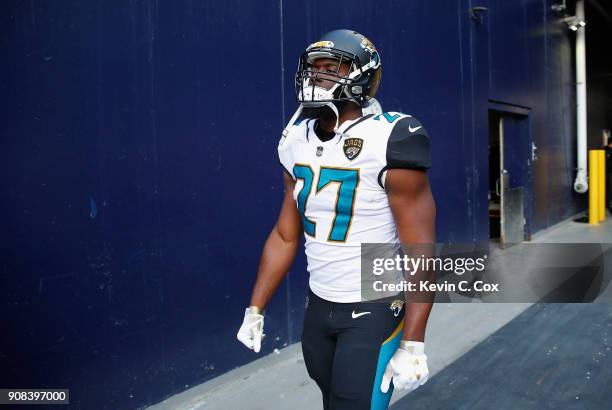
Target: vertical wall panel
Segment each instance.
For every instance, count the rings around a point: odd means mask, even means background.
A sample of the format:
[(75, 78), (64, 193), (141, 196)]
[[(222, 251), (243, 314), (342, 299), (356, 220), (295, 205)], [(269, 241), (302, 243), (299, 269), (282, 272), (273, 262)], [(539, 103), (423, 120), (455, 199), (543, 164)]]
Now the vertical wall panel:
[[(3, 2), (3, 60), (12, 66), (2, 83), (5, 99), (2, 109), (3, 193), (2, 317), (6, 332), (0, 343), (1, 386), (71, 386), (73, 405), (85, 408), (134, 408), (215, 376), (254, 357), (233, 340), (248, 300), (262, 244), (273, 224), (282, 196), (282, 181), (275, 154), (278, 132), (282, 127), (280, 74), (280, 20), (278, 4), (185, 1), (75, 2)], [(271, 304), (264, 354), (296, 340), (289, 326), (285, 286)], [(304, 278), (295, 280), (303, 293)]]

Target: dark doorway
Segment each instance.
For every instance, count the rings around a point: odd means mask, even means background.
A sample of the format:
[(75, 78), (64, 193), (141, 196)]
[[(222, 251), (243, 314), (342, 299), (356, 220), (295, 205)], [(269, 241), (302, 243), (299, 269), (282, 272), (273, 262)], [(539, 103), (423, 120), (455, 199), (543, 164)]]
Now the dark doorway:
[(495, 241), (499, 241), (501, 247), (520, 242), (526, 239), (526, 220), (525, 216), (527, 207), (526, 197), (527, 193), (529, 170), (532, 158), (530, 148), (531, 144), (529, 136), (528, 116), (520, 115), (493, 110), (489, 110), (489, 216), (490, 238)]
[(499, 112), (489, 110), (489, 144), (488, 148), (489, 164), (489, 187), (488, 192), (489, 208), (489, 235), (491, 239), (500, 240), (501, 199), (501, 193), (499, 188), (500, 180), (500, 172), (501, 168), (500, 161), (500, 141), (499, 128), (501, 116)]

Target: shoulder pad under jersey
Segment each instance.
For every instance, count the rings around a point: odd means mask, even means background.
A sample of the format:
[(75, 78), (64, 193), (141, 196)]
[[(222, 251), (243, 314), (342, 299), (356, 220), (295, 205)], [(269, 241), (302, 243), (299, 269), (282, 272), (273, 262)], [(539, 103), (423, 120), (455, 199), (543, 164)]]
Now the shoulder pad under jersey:
[(426, 130), (419, 120), (413, 117), (408, 116), (398, 120), (391, 131), (387, 144), (386, 159), (388, 169), (397, 168), (425, 170), (431, 168), (431, 157), (429, 137)]

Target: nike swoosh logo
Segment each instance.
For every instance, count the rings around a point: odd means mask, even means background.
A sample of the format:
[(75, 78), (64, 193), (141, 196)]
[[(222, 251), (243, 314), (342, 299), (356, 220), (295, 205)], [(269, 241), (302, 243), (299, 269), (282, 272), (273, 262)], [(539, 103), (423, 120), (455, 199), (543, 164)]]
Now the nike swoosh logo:
[(416, 131), (421, 128), (423, 127), (421, 126), (420, 126), (413, 128), (410, 126), (408, 127), (410, 132), (412, 133)]
[(354, 319), (364, 315), (371, 314), (371, 312), (369, 312), (355, 313), (355, 311), (352, 311), (352, 318)]

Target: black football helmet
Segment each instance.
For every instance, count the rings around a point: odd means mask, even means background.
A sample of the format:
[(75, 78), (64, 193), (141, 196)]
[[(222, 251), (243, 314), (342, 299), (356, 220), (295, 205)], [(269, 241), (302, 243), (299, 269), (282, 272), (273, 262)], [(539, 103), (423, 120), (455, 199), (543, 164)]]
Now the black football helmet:
[[(329, 32), (324, 35), (316, 42), (310, 45), (299, 59), (299, 64), (295, 79), (295, 87), (298, 101), (305, 107), (320, 106), (343, 101), (353, 101), (363, 108), (369, 99), (374, 97), (378, 88), (382, 73), (381, 60), (378, 52), (370, 40), (361, 34), (351, 30), (341, 29)], [(312, 65), (317, 58), (330, 58), (338, 60), (337, 68), (335, 73), (326, 71), (323, 75)], [(329, 89), (317, 86), (315, 81), (324, 75), (325, 79), (334, 83)], [(346, 62), (350, 63), (350, 68), (348, 74), (343, 76), (339, 73), (341, 65)]]

